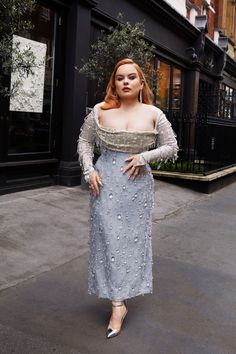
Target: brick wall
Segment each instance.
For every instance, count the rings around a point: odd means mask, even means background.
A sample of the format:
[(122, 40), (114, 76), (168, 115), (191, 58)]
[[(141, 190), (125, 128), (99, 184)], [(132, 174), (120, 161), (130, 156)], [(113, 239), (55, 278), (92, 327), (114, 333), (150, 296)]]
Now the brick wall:
[(211, 0), (210, 3), (210, 7), (208, 7), (206, 6), (204, 1), (202, 0), (189, 0), (190, 3), (193, 4), (197, 12), (197, 15), (201, 15), (205, 14), (207, 15), (208, 23), (208, 33), (207, 35), (212, 39), (214, 39), (214, 35), (215, 19), (215, 0)]

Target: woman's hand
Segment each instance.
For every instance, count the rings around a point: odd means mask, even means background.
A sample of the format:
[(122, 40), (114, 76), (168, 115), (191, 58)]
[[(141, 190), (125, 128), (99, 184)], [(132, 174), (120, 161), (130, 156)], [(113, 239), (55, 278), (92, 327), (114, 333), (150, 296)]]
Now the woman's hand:
[(139, 175), (143, 174), (145, 165), (140, 165), (139, 159), (140, 157), (140, 155), (134, 155), (130, 156), (124, 161), (129, 162), (127, 166), (124, 168), (123, 173), (125, 173), (129, 171), (129, 179), (133, 179), (133, 180)]
[(100, 190), (100, 186), (102, 186), (101, 178), (96, 170), (95, 170), (90, 174), (89, 178), (89, 182), (88, 180), (90, 190), (92, 195), (95, 196), (97, 196), (99, 194)]

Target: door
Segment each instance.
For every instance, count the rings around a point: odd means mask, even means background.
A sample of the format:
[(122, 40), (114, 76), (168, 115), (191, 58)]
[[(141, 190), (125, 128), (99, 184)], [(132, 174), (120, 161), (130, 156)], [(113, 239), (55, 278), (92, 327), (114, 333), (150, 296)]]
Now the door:
[[(30, 18), (33, 25), (33, 27), (30, 31), (17, 34), (14, 39), (24, 50), (24, 45), (28, 45), (32, 48), (35, 58), (35, 69), (33, 75), (24, 79), (21, 84), (20, 89), (10, 99), (6, 99), (2, 107), (3, 111), (1, 115), (0, 126), (1, 133), (0, 154), (0, 184), (8, 184), (18, 179), (20, 184), (23, 180), (56, 174), (57, 164), (60, 148), (62, 100), (62, 88), (64, 60), (63, 56), (64, 36), (64, 10), (60, 8), (50, 7), (47, 5), (37, 4), (35, 9)], [(9, 79), (11, 87), (16, 79), (16, 74), (12, 73)]]

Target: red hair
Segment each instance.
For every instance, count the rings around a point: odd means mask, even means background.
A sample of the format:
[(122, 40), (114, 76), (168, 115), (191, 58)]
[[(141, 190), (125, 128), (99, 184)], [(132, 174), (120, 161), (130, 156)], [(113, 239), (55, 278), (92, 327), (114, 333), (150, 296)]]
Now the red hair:
[(152, 102), (151, 98), (152, 94), (147, 82), (145, 78), (142, 70), (139, 65), (132, 60), (133, 59), (126, 58), (121, 60), (116, 64), (114, 69), (112, 73), (106, 89), (106, 96), (105, 96), (103, 105), (101, 105), (101, 109), (108, 110), (106, 109), (119, 108), (120, 106), (120, 100), (116, 93), (115, 82), (115, 76), (117, 71), (119, 67), (125, 64), (131, 64), (134, 66), (138, 73), (140, 79), (143, 83), (142, 96), (142, 102), (146, 104), (152, 104)]

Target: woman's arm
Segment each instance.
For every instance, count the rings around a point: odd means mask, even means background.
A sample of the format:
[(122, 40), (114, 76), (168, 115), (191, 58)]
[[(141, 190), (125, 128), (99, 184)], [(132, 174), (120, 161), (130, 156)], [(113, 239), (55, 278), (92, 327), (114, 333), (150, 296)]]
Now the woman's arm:
[(143, 152), (140, 155), (139, 160), (140, 166), (153, 161), (162, 162), (166, 162), (169, 160), (175, 161), (177, 158), (177, 154), (179, 149), (177, 143), (176, 136), (172, 128), (171, 124), (168, 120), (163, 112), (159, 110), (160, 114), (158, 115), (157, 120), (156, 128), (158, 133), (157, 148), (152, 150)]
[(81, 168), (82, 168), (85, 179), (87, 183), (91, 174), (94, 170), (93, 161), (94, 154), (95, 132), (94, 109), (85, 117), (85, 118), (84, 122), (80, 130), (80, 134), (79, 136), (77, 150), (79, 157), (79, 161)]
[(127, 158), (126, 161), (129, 164), (124, 168), (124, 173), (129, 172), (129, 178), (134, 178), (142, 172), (141, 167), (153, 161), (162, 162), (166, 162), (169, 160), (175, 161), (177, 158), (177, 154), (179, 149), (177, 143), (176, 136), (171, 126), (171, 123), (167, 119), (164, 113), (160, 110), (156, 108), (158, 111), (156, 125), (156, 127), (158, 134), (157, 148), (152, 150), (143, 152), (139, 154), (133, 155)]

